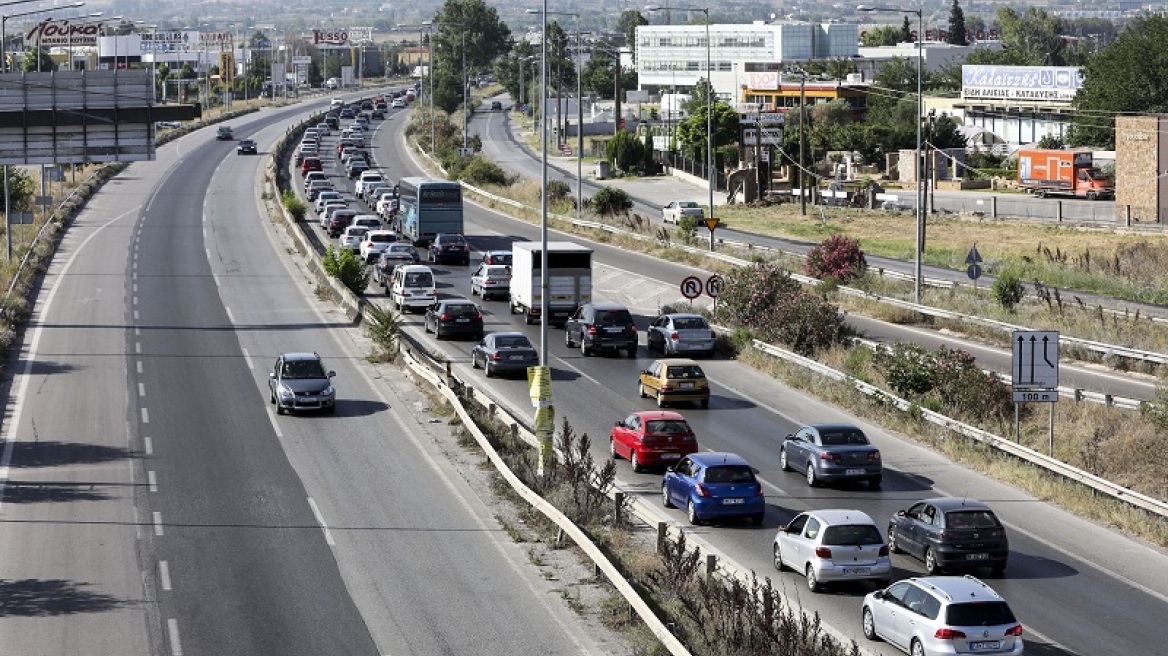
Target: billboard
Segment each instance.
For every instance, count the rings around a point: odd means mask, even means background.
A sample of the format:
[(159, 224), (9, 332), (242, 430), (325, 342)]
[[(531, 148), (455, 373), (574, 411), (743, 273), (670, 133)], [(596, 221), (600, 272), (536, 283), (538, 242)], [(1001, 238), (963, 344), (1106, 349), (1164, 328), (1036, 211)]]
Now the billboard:
[(101, 35), (102, 29), (101, 23), (95, 22), (76, 22), (65, 19), (45, 19), (31, 28), (25, 36), (25, 42), (34, 47), (67, 46), (97, 46), (97, 37)]
[(185, 52), (189, 50), (189, 45), (192, 39), (192, 32), (182, 31), (153, 31), (140, 33), (140, 46), (142, 52)]
[(777, 71), (766, 71), (762, 72), (748, 72), (746, 85), (748, 90), (779, 90), (781, 82), (781, 74)]
[(1037, 102), (1041, 103), (1070, 104), (1083, 82), (1080, 67), (962, 65), (962, 99), (972, 101)]

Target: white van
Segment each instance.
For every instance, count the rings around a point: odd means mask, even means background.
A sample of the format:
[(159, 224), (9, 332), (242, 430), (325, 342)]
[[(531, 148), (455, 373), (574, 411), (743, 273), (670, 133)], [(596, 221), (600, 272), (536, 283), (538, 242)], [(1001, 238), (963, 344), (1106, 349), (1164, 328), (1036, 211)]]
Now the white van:
[(330, 108), (339, 108), (344, 106), (345, 102), (343, 98), (338, 97), (334, 97), (330, 103)]
[(430, 267), (422, 265), (409, 265), (395, 267), (389, 290), (390, 302), (400, 313), (417, 308), (426, 308), (433, 304), (436, 300), (435, 278)]

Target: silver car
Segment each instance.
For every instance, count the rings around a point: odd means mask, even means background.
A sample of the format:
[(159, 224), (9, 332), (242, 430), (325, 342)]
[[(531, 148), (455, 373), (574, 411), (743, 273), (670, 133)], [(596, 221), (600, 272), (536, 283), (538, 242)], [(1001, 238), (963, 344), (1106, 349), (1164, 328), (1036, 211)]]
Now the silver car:
[(988, 654), (996, 656), (1018, 656), (1024, 653), (1023, 628), (1004, 599), (985, 583), (971, 576), (939, 576), (907, 579), (866, 595), (862, 608), (862, 625), (864, 636), (870, 640), (884, 640), (913, 656), (952, 656), (956, 654)]
[(821, 592), (825, 584), (852, 581), (875, 581), (883, 587), (889, 585), (891, 573), (889, 552), (879, 529), (869, 515), (857, 510), (821, 510), (799, 514), (788, 525), (780, 526), (773, 542), (773, 560), (775, 568), (781, 571), (787, 567), (805, 575), (810, 592)]
[(336, 372), (326, 370), (320, 356), (315, 353), (288, 353), (280, 356), (276, 362), (273, 371), (269, 374), (270, 402), (275, 405), (277, 414), (282, 414), (286, 411), (319, 410), (331, 414), (335, 412), (335, 389), (331, 383)]
[(862, 430), (855, 426), (844, 424), (821, 424), (801, 427), (795, 434), (786, 436), (780, 449), (780, 467), (785, 471), (795, 470), (805, 474), (808, 485), (812, 487), (828, 482), (849, 481), (866, 481), (871, 488), (878, 488), (882, 481), (882, 463), (880, 451), (871, 444)]
[(482, 263), (471, 277), (471, 296), (478, 294), (485, 300), (493, 296), (501, 298), (507, 298), (510, 290), (511, 270), (509, 266), (495, 265)]
[(703, 315), (695, 314), (668, 314), (657, 317), (650, 325), (647, 332), (647, 347), (651, 350), (656, 350), (666, 355), (692, 354), (697, 355), (712, 356), (715, 348), (716, 335)]

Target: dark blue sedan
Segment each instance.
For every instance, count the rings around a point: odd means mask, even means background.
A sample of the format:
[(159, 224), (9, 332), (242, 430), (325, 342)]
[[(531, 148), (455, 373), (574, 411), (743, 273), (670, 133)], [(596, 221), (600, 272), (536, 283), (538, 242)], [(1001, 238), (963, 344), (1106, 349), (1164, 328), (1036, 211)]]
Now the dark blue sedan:
[(765, 497), (761, 485), (755, 476), (753, 468), (741, 457), (732, 453), (708, 452), (690, 454), (666, 471), (662, 484), (662, 500), (666, 508), (685, 507), (689, 523), (695, 526), (707, 521), (728, 518), (749, 518), (756, 526), (763, 522), (765, 514)]

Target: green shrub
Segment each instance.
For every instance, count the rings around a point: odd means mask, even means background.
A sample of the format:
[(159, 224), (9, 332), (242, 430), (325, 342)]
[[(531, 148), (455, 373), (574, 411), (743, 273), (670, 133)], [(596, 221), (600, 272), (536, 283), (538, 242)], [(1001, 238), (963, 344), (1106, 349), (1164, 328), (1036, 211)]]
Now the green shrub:
[(633, 203), (626, 191), (610, 187), (604, 187), (595, 193), (590, 200), (592, 211), (602, 216), (610, 216), (624, 213), (632, 208)]
[(699, 220), (692, 216), (687, 215), (679, 218), (676, 231), (678, 235), (682, 240), (687, 242), (695, 238)]
[(293, 217), (295, 221), (299, 221), (303, 220), (306, 212), (306, 205), (290, 188), (283, 191), (282, 199), (284, 207)]
[(933, 390), (935, 383), (935, 362), (932, 352), (918, 345), (905, 343), (898, 343), (886, 349), (879, 349), (874, 353), (873, 362), (891, 388), (900, 396), (911, 399), (924, 395)]
[(514, 182), (514, 178), (509, 176), (499, 165), (478, 155), (465, 158), (459, 158), (456, 153), (449, 161), (448, 172), (451, 178), (465, 181), (471, 184), (478, 185), (490, 184), (502, 186), (508, 186)]
[(995, 298), (1004, 310), (1012, 313), (1025, 294), (1025, 289), (1017, 272), (1011, 268), (999, 273), (993, 284), (992, 289)]
[(322, 261), (325, 272), (329, 275), (339, 279), (344, 286), (354, 293), (359, 295), (363, 293), (369, 284), (369, 274), (360, 259), (353, 251), (346, 249), (336, 249), (330, 245), (326, 251)]
[(836, 233), (809, 251), (805, 260), (805, 270), (808, 275), (822, 279), (832, 278), (840, 284), (847, 284), (863, 275), (867, 267), (866, 257), (857, 240)]
[(805, 290), (783, 268), (767, 263), (759, 263), (748, 267), (737, 269), (727, 276), (720, 295), (716, 317), (721, 322), (737, 328), (748, 328), (761, 340), (785, 346), (802, 355), (812, 355), (819, 350), (840, 342), (845, 334), (843, 317), (836, 307), (820, 296)]
[(561, 180), (550, 180), (547, 185), (547, 191), (549, 203), (559, 202), (569, 198), (572, 192), (571, 187), (565, 182)]
[(609, 141), (606, 148), (606, 158), (619, 170), (623, 172), (630, 172), (641, 169), (645, 160), (642, 143), (632, 134), (624, 130), (619, 130)]
[(366, 316), (367, 332), (372, 340), (389, 355), (394, 355), (397, 351), (400, 328), (399, 317), (390, 306), (382, 306), (375, 303), (368, 303), (363, 310)]

